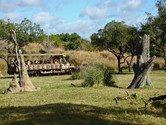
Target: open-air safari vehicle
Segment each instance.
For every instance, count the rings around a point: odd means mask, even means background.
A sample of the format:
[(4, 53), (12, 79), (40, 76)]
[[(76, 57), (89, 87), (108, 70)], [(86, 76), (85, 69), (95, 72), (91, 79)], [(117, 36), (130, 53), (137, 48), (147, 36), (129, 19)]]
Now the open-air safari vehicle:
[[(75, 70), (75, 66), (70, 64), (66, 61), (65, 56), (64, 54), (22, 54), (24, 56), (24, 60), (25, 64), (23, 65), (26, 65), (27, 69), (29, 75), (33, 75), (38, 76), (42, 74), (70, 74)], [(16, 54), (9, 54), (8, 57), (8, 74), (11, 74), (18, 73), (18, 70), (16, 66), (17, 63), (16, 58)], [(19, 54), (19, 58), (20, 56), (21, 54)]]

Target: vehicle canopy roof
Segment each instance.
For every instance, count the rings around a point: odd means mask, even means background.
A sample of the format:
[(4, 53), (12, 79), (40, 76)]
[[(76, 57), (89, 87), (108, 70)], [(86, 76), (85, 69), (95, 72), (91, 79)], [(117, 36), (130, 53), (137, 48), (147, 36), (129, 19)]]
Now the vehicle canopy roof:
[[(18, 54), (20, 57), (20, 55), (27, 56), (54, 56), (61, 57), (65, 57), (65, 55), (63, 54), (56, 54), (48, 53), (46, 54)], [(9, 54), (8, 57), (16, 56), (16, 54)]]

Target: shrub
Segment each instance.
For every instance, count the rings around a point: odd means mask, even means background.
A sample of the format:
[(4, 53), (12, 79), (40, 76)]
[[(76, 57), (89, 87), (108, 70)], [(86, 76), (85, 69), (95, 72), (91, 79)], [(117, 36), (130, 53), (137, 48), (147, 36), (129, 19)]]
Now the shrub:
[(78, 72), (74, 72), (71, 77), (72, 80), (81, 79), (80, 73)]
[(102, 65), (98, 64), (96, 65), (87, 65), (82, 67), (79, 72), (73, 74), (71, 78), (72, 79), (84, 79), (84, 82), (82, 84), (83, 87), (91, 87), (95, 85), (95, 84), (97, 85), (101, 84), (107, 86), (115, 86), (112, 75), (113, 71), (113, 69), (107, 66)]
[(114, 82), (112, 74), (113, 74), (113, 69), (109, 67), (107, 67), (104, 71), (104, 77), (103, 82), (105, 86), (109, 86), (118, 87), (114, 84), (116, 83)]
[(41, 49), (40, 48), (39, 53), (43, 54), (47, 53), (45, 50)]
[(82, 85), (85, 87), (89, 86), (90, 87), (96, 84), (102, 84), (103, 82), (104, 75), (103, 70), (99, 67), (101, 66), (95, 65), (97, 66), (92, 66), (87, 69), (85, 73), (84, 71), (83, 78), (84, 76), (84, 81)]
[(21, 48), (23, 54), (26, 54), (27, 53), (25, 49)]
[(153, 68), (157, 70), (160, 69), (160, 64), (158, 63), (154, 63), (154, 64)]

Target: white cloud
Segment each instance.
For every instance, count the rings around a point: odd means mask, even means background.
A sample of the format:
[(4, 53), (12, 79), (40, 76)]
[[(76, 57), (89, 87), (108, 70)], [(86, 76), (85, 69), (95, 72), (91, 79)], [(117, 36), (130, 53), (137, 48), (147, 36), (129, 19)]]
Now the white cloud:
[(0, 18), (5, 20), (6, 22), (9, 17), (11, 21), (16, 23), (17, 21), (17, 23), (22, 19), (24, 18), (23, 14), (15, 12), (10, 12), (12, 13), (8, 13), (6, 14), (0, 15)]
[(83, 17), (87, 15), (88, 16), (92, 19), (101, 19), (106, 17), (108, 11), (109, 11), (114, 7), (112, 6), (116, 3), (111, 2), (107, 0), (107, 1), (97, 3), (96, 5), (92, 6), (88, 6), (84, 9), (81, 11), (80, 16), (81, 17)]
[(144, 0), (129, 0), (125, 3), (120, 5), (118, 9), (119, 12), (134, 11), (138, 10), (143, 4), (144, 2)]
[(33, 16), (32, 21), (38, 24), (40, 24), (41, 28), (44, 29), (45, 33), (48, 34), (54, 34), (67, 33), (71, 33), (75, 32), (79, 34), (81, 37), (85, 38), (89, 38), (91, 34), (95, 32), (100, 28), (102, 23), (100, 22), (89, 19), (87, 20), (78, 20), (74, 22), (68, 22), (63, 19), (59, 17), (56, 17), (50, 14), (51, 13), (43, 12), (39, 12), (39, 13)]
[(40, 0), (21, 0), (19, 4), (21, 6), (42, 6), (43, 4), (44, 3)]
[(32, 21), (40, 24), (45, 24), (52, 23), (50, 22), (56, 20), (56, 17), (55, 17), (49, 13), (45, 12), (41, 12), (37, 13), (37, 14), (33, 16)]
[(91, 34), (95, 32), (100, 28), (101, 28), (101, 23), (97, 22), (93, 20), (87, 19), (89, 20), (80, 20), (73, 22), (68, 22), (70, 23), (63, 21), (57, 23), (57, 25), (55, 21), (56, 26), (55, 24), (54, 27), (56, 30), (57, 28), (57, 33), (63, 33), (61, 32), (71, 33), (75, 32), (77, 33), (84, 38), (89, 38)]

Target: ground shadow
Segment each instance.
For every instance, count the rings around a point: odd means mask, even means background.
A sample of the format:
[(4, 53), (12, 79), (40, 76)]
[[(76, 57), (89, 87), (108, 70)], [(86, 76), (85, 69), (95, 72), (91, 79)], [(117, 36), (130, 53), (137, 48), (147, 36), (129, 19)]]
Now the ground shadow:
[[(130, 117), (129, 120), (125, 120), (126, 118), (125, 119), (126, 116), (121, 115), (122, 117), (120, 121), (120, 119), (116, 120), (109, 120), (104, 117), (108, 115), (115, 117), (116, 115), (123, 114), (127, 112), (132, 115), (133, 114), (137, 114), (141, 113), (136, 110), (131, 109), (127, 109), (127, 111), (119, 107), (111, 107), (107, 109), (93, 106), (83, 105), (64, 103), (58, 103), (56, 104), (50, 104), (38, 106), (16, 107), (10, 107), (0, 108), (0, 124), (6, 125), (10, 124), (11, 125), (39, 125), (67, 125), (134, 125), (132, 122), (133, 117)], [(147, 114), (151, 114), (159, 117), (160, 114), (156, 114), (152, 112), (146, 112), (148, 111), (142, 113)]]

